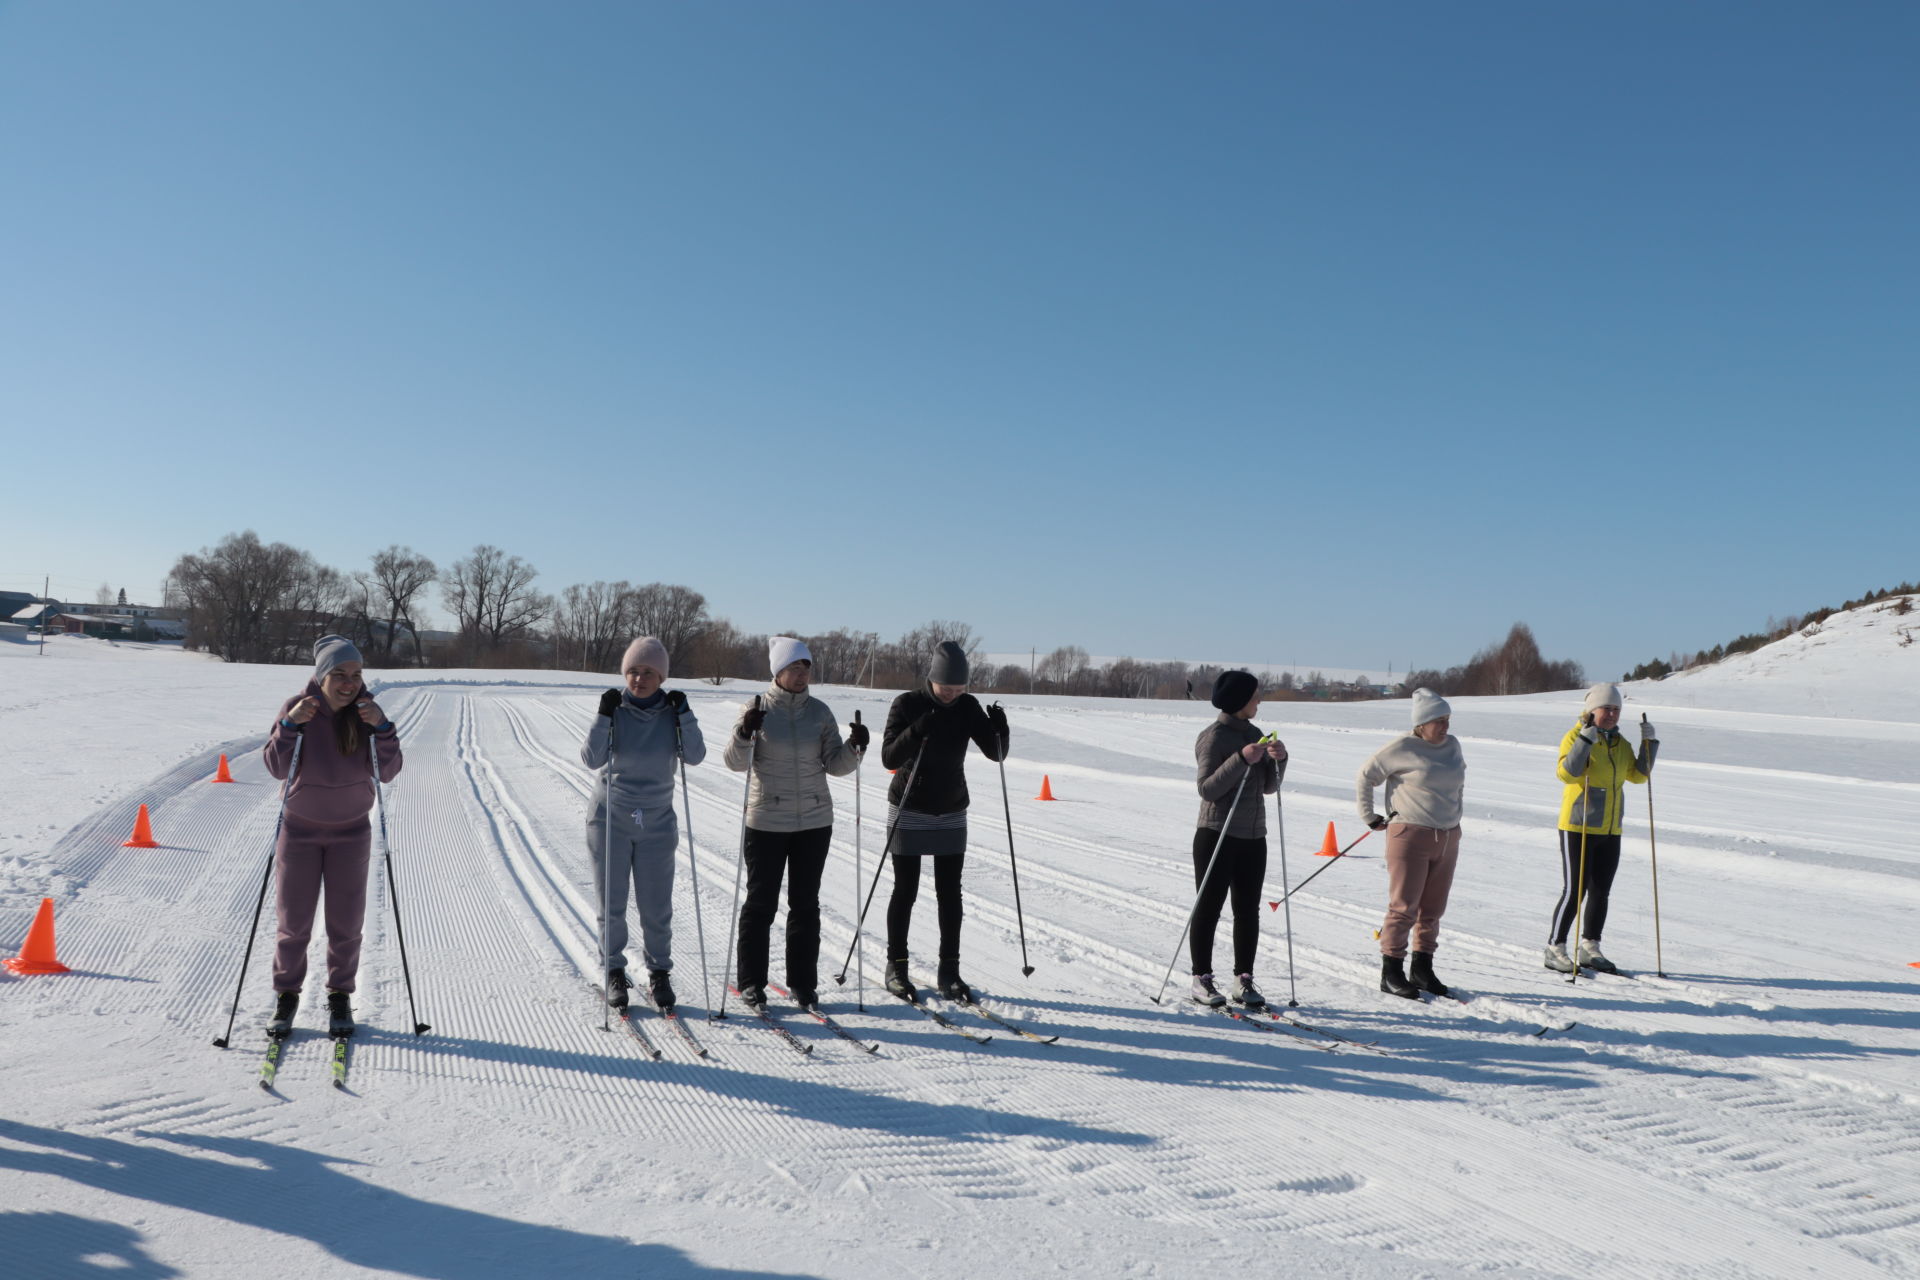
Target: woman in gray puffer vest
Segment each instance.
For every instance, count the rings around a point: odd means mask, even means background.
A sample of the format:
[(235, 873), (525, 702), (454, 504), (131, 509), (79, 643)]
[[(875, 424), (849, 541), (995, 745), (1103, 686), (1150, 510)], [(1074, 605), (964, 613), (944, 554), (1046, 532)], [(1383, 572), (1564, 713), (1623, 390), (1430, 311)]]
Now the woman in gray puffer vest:
[(862, 760), (869, 736), (864, 725), (852, 724), (845, 742), (829, 707), (809, 693), (812, 659), (803, 641), (777, 635), (768, 642), (773, 685), (744, 710), (723, 754), (731, 771), (751, 771), (743, 852), (748, 886), (737, 924), (736, 983), (743, 1002), (756, 1007), (765, 1003), (770, 964), (770, 933), (784, 876), (787, 882), (786, 982), (796, 1004), (817, 1006), (820, 935), (819, 889), (832, 837), (833, 807), (826, 777), (851, 774)]
[(697, 765), (705, 759), (704, 739), (683, 691), (661, 689), (670, 667), (667, 651), (656, 637), (635, 638), (621, 660), (625, 689), (606, 689), (581, 752), (582, 764), (599, 771), (586, 824), (586, 838), (605, 924), (602, 942), (607, 968), (607, 1001), (620, 1009), (628, 1004), (626, 904), (629, 881), (640, 916), (650, 996), (663, 1012), (673, 1009), (676, 997), (671, 984), (674, 859), (678, 838), (672, 791), (678, 759)]
[(1289, 758), (1283, 742), (1268, 741), (1251, 719), (1260, 706), (1259, 681), (1249, 671), (1224, 671), (1216, 680), (1210, 702), (1221, 714), (1203, 730), (1196, 741), (1197, 781), (1202, 803), (1192, 846), (1197, 895), (1189, 939), (1193, 1000), (1217, 1009), (1227, 1002), (1216, 986), (1212, 969), (1213, 939), (1222, 907), (1231, 895), (1233, 915), (1234, 976), (1231, 998), (1249, 1008), (1263, 1008), (1266, 1002), (1254, 983), (1253, 970), (1259, 935), (1259, 902), (1267, 857), (1263, 795), (1277, 793)]

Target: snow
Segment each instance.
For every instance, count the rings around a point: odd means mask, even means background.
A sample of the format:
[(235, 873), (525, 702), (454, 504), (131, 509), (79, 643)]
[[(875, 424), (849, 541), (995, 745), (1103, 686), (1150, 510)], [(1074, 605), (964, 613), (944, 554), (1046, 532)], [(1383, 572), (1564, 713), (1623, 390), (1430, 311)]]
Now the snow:
[[(648, 1022), (666, 1056), (651, 1063), (597, 1012), (578, 746), (604, 679), (547, 672), (379, 672), (373, 678), (407, 745), (407, 769), (388, 793), (394, 859), (424, 1037), (411, 1037), (386, 876), (375, 873), (350, 1090), (331, 1090), (320, 1037), (296, 1038), (272, 1095), (254, 1084), (269, 991), (257, 943), (233, 1050), (217, 1050), (273, 827), (275, 790), (256, 753), (267, 720), (305, 670), (225, 665), (173, 649), (56, 635), (45, 647), (0, 642), (0, 949), (15, 950), (42, 895), (54, 898), (65, 977), (0, 977), (0, 1273), (9, 1276), (898, 1276), (1811, 1277), (1920, 1277), (1920, 940), (1912, 927), (1920, 897), (1920, 648), (1899, 643), (1905, 618), (1873, 605), (1752, 655), (1628, 691), (1627, 720), (1651, 716), (1665, 744), (1655, 781), (1664, 980), (1656, 976), (1644, 794), (1635, 791), (1607, 951), (1642, 977), (1567, 984), (1538, 965), (1555, 895), (1553, 747), (1578, 710), (1578, 695), (1455, 700), (1470, 772), (1463, 855), (1437, 967), (1476, 999), (1413, 1006), (1375, 991), (1384, 871), (1369, 841), (1293, 900), (1298, 1016), (1378, 1043), (1381, 1054), (1257, 1031), (1181, 1003), (1152, 1004), (1191, 899), (1192, 746), (1204, 705), (1006, 696), (1016, 744), (1008, 769), (1030, 978), (1024, 978), (997, 771), (976, 757), (966, 970), (998, 1010), (1062, 1040), (971, 1045), (869, 989), (827, 987), (830, 1009), (882, 1050), (871, 1058), (792, 1012), (785, 1021), (816, 1050), (802, 1058), (744, 1017), (707, 1021), (717, 990), (739, 827), (740, 781), (715, 758), (689, 774), (709, 975), (701, 975), (692, 880), (679, 876), (677, 978), (707, 1063)], [(1353, 773), (1407, 719), (1405, 702), (1266, 707), (1293, 754), (1284, 799), (1290, 879), (1327, 865), (1312, 856), (1328, 821), (1354, 837)], [(827, 883), (824, 964), (836, 968), (852, 937), (855, 782), (845, 780)], [(682, 686), (715, 740), (754, 686)], [(884, 808), (877, 758), (864, 770), (862, 871), (871, 874)], [(1270, 995), (1289, 991), (1281, 915), (1267, 913), (1259, 974)], [(883, 723), (886, 692), (826, 688), (836, 713)], [(120, 848), (143, 801), (163, 848)], [(931, 901), (916, 915), (916, 972), (930, 977)], [(207, 784), (223, 749), (239, 784)], [(864, 974), (871, 985), (883, 958), (869, 928)], [(1059, 802), (1031, 801), (1046, 773)]]

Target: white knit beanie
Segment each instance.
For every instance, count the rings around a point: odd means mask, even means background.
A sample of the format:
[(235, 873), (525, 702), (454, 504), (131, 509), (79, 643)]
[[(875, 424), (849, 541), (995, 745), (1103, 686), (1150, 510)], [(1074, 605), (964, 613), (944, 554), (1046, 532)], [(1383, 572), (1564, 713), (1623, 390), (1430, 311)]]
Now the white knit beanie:
[(1417, 728), (1426, 723), (1443, 718), (1450, 718), (1451, 710), (1447, 701), (1431, 689), (1423, 687), (1414, 691), (1412, 698), (1412, 726)]
[(806, 645), (799, 639), (785, 636), (774, 636), (769, 638), (769, 652), (770, 674), (776, 676), (786, 667), (797, 661), (805, 660), (812, 664), (811, 654)]
[(627, 671), (639, 666), (649, 667), (657, 671), (663, 683), (669, 675), (669, 656), (661, 641), (654, 636), (642, 636), (634, 639), (627, 648), (622, 659), (619, 675), (624, 676)]
[(1589, 712), (1603, 706), (1623, 707), (1623, 697), (1618, 685), (1610, 683), (1601, 683), (1593, 686), (1586, 694), (1583, 706)]

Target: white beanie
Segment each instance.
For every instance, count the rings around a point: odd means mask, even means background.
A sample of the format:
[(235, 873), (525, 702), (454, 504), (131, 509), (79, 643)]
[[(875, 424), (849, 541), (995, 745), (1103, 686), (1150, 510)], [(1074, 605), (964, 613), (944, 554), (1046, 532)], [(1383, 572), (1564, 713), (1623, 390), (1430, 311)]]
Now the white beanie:
[(315, 660), (314, 679), (316, 683), (324, 681), (329, 672), (338, 666), (348, 662), (363, 662), (362, 656), (352, 641), (341, 635), (329, 634), (314, 641), (313, 650)]
[(663, 644), (656, 636), (642, 636), (634, 639), (627, 648), (621, 662), (620, 675), (624, 676), (627, 671), (639, 666), (646, 666), (658, 671), (663, 682), (669, 674), (669, 656)]
[(1588, 712), (1603, 706), (1623, 707), (1623, 696), (1618, 686), (1610, 683), (1601, 683), (1593, 686), (1586, 694), (1583, 706)]
[(811, 654), (804, 642), (796, 638), (784, 636), (774, 636), (769, 638), (769, 652), (770, 674), (776, 676), (786, 667), (797, 661), (805, 660), (811, 665), (812, 661)]
[(1414, 691), (1412, 695), (1412, 726), (1417, 728), (1426, 723), (1444, 718), (1450, 718), (1450, 706), (1447, 701), (1431, 689), (1423, 687)]

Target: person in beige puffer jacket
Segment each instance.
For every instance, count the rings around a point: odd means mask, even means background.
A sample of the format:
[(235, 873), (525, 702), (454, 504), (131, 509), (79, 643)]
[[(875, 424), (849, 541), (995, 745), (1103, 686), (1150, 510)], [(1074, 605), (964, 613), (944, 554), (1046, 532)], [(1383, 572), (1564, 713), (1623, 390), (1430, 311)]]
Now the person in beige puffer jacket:
[(795, 1002), (807, 1007), (818, 1003), (819, 889), (831, 840), (833, 808), (826, 777), (852, 774), (863, 757), (869, 734), (863, 725), (853, 724), (845, 741), (829, 707), (808, 692), (813, 661), (803, 641), (778, 635), (769, 641), (773, 685), (744, 709), (723, 755), (733, 772), (751, 771), (743, 851), (748, 889), (737, 920), (736, 983), (744, 1002), (763, 1006), (770, 962), (770, 935), (783, 877), (787, 880), (786, 980)]

